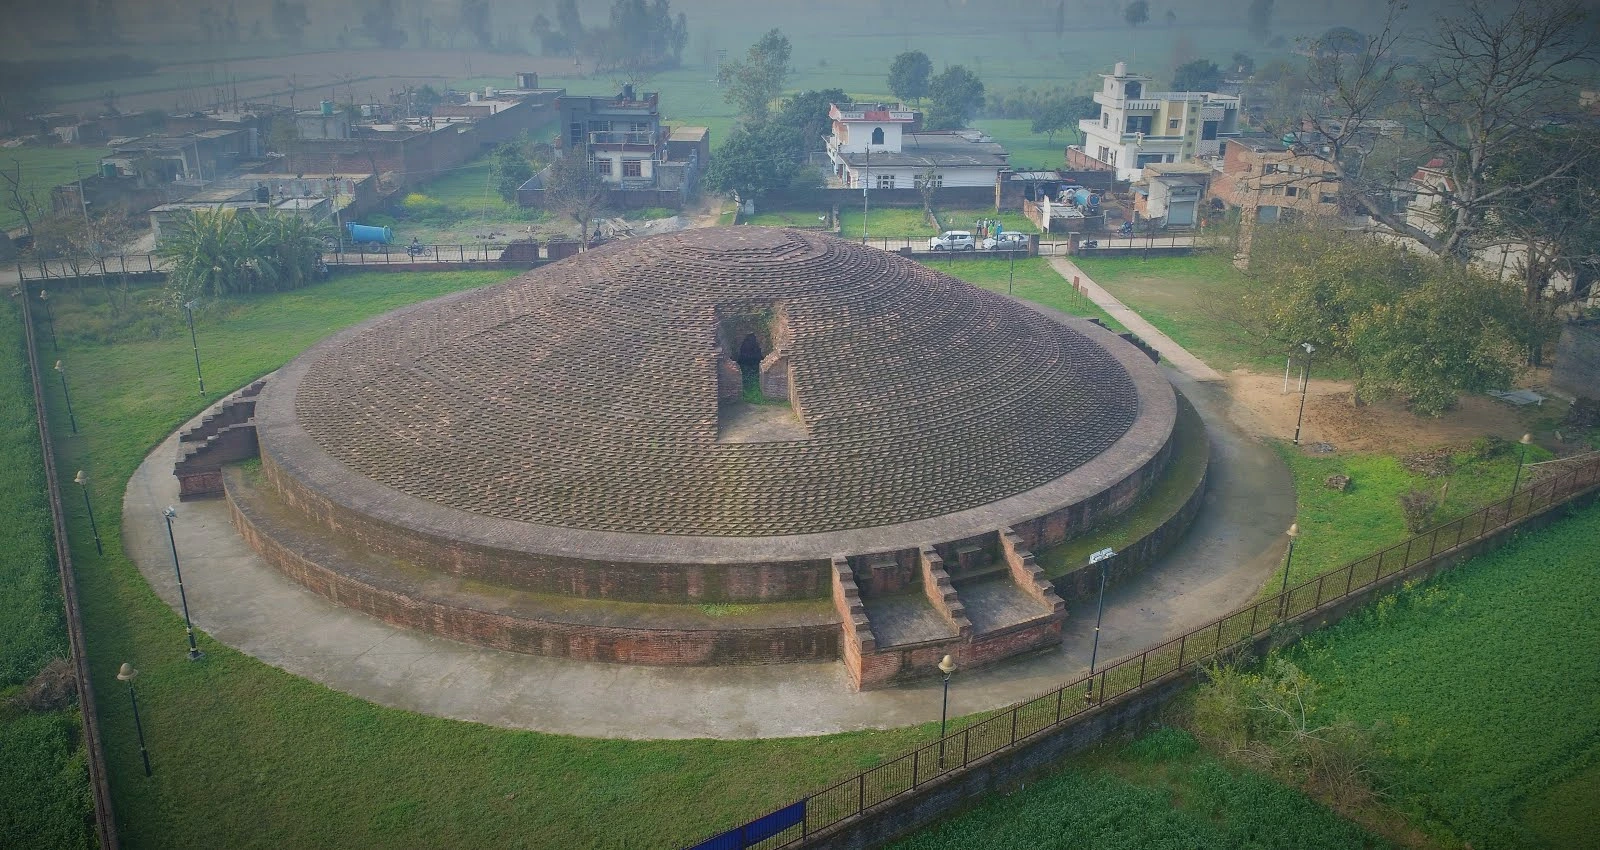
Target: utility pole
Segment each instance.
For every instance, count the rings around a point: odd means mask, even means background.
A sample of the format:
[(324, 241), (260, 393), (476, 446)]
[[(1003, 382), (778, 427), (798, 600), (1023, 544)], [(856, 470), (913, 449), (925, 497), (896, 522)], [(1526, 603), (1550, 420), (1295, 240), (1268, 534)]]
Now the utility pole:
[(867, 221), (869, 200), (868, 193), (870, 182), (870, 140), (865, 152), (862, 176), (863, 206), (863, 246), (868, 241), (868, 226)]

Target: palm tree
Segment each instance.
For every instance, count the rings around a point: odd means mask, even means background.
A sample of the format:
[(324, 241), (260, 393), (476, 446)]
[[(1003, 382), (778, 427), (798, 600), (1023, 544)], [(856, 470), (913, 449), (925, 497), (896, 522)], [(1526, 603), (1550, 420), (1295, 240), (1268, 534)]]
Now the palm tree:
[(315, 279), (315, 268), (323, 246), (324, 226), (305, 218), (278, 213), (246, 214), (220, 208), (188, 211), (177, 220), (156, 253), (170, 261), (169, 286), (182, 301), (200, 295), (215, 296), (263, 291), (276, 291), (301, 288)]

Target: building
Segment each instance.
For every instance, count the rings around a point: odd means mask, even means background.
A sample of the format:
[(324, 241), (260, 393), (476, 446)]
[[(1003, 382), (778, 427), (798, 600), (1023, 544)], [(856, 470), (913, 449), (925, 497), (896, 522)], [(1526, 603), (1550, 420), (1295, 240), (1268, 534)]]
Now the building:
[(197, 186), (205, 181), (232, 174), (262, 156), (262, 140), (253, 127), (207, 129), (179, 135), (154, 135), (113, 143), (109, 154), (101, 160), (101, 165), (114, 167), (117, 174), (151, 183), (182, 181)]
[[(688, 666), (841, 661), (853, 686), (870, 689), (932, 675), (946, 653), (967, 669), (1059, 643), (1066, 607), (1033, 555), (1133, 510), (1164, 476), (1197, 422), (1180, 413), (1173, 388), (1144, 350), (1085, 319), (1038, 312), (908, 259), (830, 236), (771, 227), (694, 229), (611, 244), (496, 286), (405, 309), (325, 340), (267, 378), (249, 416), (262, 474), (187, 462), (196, 475), (215, 474), (243, 537), (270, 563), (320, 593), (395, 624), (500, 649), (598, 662)], [(447, 353), (451, 369), (432, 368)]]
[(1209, 196), (1230, 207), (1238, 209), (1252, 221), (1273, 222), (1284, 217), (1286, 211), (1306, 215), (1332, 216), (1340, 214), (1339, 179), (1332, 166), (1300, 148), (1285, 145), (1281, 140), (1263, 136), (1243, 136), (1228, 140), (1220, 164), (1220, 171), (1211, 178)]
[(332, 229), (376, 207), (379, 200), (377, 181), (371, 174), (355, 173), (295, 176), (278, 173), (247, 173), (217, 180), (201, 190), (179, 200), (158, 205), (148, 211), (151, 227), (157, 240), (162, 238), (163, 230), (188, 211), (228, 209), (253, 213), (270, 212), (306, 217), (326, 224)]
[(1150, 164), (1146, 166), (1142, 183), (1136, 187), (1135, 211), (1141, 219), (1160, 222), (1164, 227), (1175, 228), (1195, 227), (1199, 222), (1200, 208), (1215, 170), (1209, 164), (1198, 162)]
[[(556, 142), (558, 156), (581, 156), (612, 191), (612, 204), (622, 208), (681, 207), (696, 186), (709, 160), (711, 145), (709, 131), (706, 127), (671, 127), (661, 122), (658, 93), (652, 92), (637, 96), (631, 85), (625, 85), (616, 97), (563, 96), (558, 99), (561, 132)], [(518, 201), (526, 207), (543, 204), (544, 176), (541, 172), (518, 189)]]
[(1009, 172), (1008, 154), (1004, 147), (977, 130), (935, 131), (916, 131), (916, 113), (902, 107), (854, 103), (829, 105), (833, 131), (826, 141), (826, 152), (832, 167), (830, 186), (849, 188), (894, 189), (919, 188), (926, 173), (937, 187), (996, 187), (1003, 172)]
[(344, 110), (336, 107), (333, 101), (323, 100), (318, 110), (300, 110), (295, 113), (295, 125), (298, 139), (302, 141), (350, 139), (351, 135), (351, 125), (348, 113)]
[(1206, 92), (1164, 92), (1148, 90), (1151, 77), (1128, 72), (1126, 63), (1117, 62), (1111, 74), (1102, 74), (1103, 86), (1093, 97), (1102, 109), (1098, 119), (1083, 119), (1078, 123), (1084, 135), (1083, 153), (1116, 168), (1118, 180), (1137, 180), (1141, 170), (1147, 164), (1182, 162), (1199, 157), (1218, 157), (1223, 140), (1239, 135), (1239, 97)]

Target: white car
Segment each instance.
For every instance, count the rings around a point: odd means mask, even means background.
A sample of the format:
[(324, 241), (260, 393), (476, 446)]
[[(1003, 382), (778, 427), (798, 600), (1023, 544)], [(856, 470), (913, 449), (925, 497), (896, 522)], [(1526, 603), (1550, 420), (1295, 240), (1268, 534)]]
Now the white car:
[(981, 246), (985, 250), (1026, 250), (1028, 246), (1028, 238), (1027, 234), (1015, 231), (1009, 231), (984, 239)]
[(969, 231), (947, 231), (929, 239), (929, 251), (949, 251), (976, 250), (976, 243), (973, 236)]

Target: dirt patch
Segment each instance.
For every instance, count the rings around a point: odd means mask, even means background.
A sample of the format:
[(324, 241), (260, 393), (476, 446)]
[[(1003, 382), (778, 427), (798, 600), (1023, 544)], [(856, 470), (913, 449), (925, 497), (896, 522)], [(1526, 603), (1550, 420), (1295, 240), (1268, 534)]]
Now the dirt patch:
[[(1514, 441), (1527, 431), (1529, 413), (1493, 399), (1479, 396), (1464, 396), (1456, 409), (1436, 418), (1415, 416), (1396, 400), (1356, 406), (1351, 403), (1351, 382), (1313, 380), (1308, 389), (1301, 432), (1301, 444), (1329, 443), (1340, 451), (1378, 451), (1395, 454), (1446, 444), (1460, 444), (1490, 433)], [(1227, 377), (1228, 390), (1237, 405), (1249, 411), (1254, 417), (1239, 417), (1241, 425), (1275, 438), (1290, 439), (1294, 434), (1301, 399), (1291, 378), (1288, 394), (1283, 392), (1283, 376), (1269, 376), (1238, 371)]]

